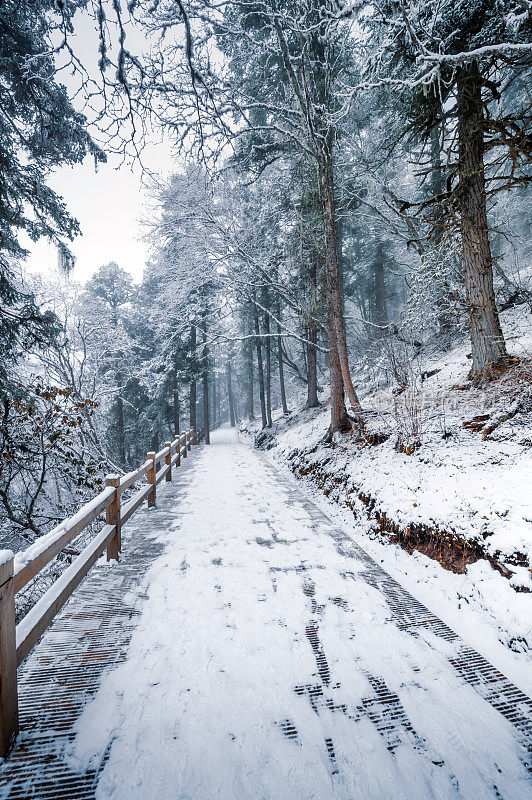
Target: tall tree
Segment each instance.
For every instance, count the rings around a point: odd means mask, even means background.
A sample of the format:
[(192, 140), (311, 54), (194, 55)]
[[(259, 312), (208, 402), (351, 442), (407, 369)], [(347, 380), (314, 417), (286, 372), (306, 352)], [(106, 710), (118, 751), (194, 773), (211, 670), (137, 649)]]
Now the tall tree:
[(19, 236), (24, 231), (33, 242), (44, 236), (58, 246), (61, 264), (68, 269), (73, 260), (66, 243), (79, 232), (78, 223), (69, 214), (62, 200), (46, 183), (53, 167), (80, 162), (88, 153), (101, 162), (105, 159), (103, 152), (96, 146), (87, 132), (84, 117), (74, 110), (64, 86), (57, 82), (55, 60), (59, 50), (68, 53), (65, 41), (75, 13), (86, 4), (81, 0), (72, 0), (60, 6), (53, 0), (6, 0), (0, 4), (0, 227), (0, 391), (4, 390), (9, 377), (9, 363), (23, 348), (48, 341), (55, 330), (52, 314), (43, 314), (36, 305), (33, 296), (23, 288), (15, 273), (17, 261), (28, 254)]
[(111, 377), (114, 400), (112, 407), (108, 435), (119, 462), (123, 466), (127, 463), (124, 403), (124, 391), (126, 380), (125, 372), (127, 360), (128, 338), (124, 326), (125, 314), (133, 295), (132, 277), (112, 261), (98, 270), (86, 284), (85, 295), (89, 303), (95, 305), (94, 312), (98, 315), (99, 306), (102, 311), (100, 317), (102, 338), (106, 344), (100, 369)]
[[(160, 52), (146, 70), (154, 80), (143, 80), (144, 102), (150, 102), (155, 93), (165, 125), (188, 144), (195, 143), (205, 157), (216, 158), (227, 139), (243, 142), (242, 157), (258, 173), (282, 155), (296, 151), (306, 157), (313, 166), (318, 187), (324, 237), (326, 280), (328, 347), (337, 350), (337, 358), (331, 359), (340, 366), (342, 382), (331, 381), (334, 393), (331, 397), (331, 435), (340, 429), (338, 420), (347, 418), (344, 400), (344, 391), (355, 420), (362, 425), (361, 408), (350, 373), (342, 298), (335, 193), (335, 147), (341, 131), (337, 121), (346, 116), (337, 90), (353, 72), (352, 39), (349, 26), (339, 19), (336, 0), (303, 0), (270, 0), (244, 4), (237, 2), (226, 2), (212, 18), (215, 43), (227, 60), (216, 75), (214, 71), (215, 64), (208, 56), (208, 43), (205, 39), (205, 50), (192, 50), (192, 41), (188, 39), (188, 65), (195, 77), (195, 92), (182, 96), (183, 65), (175, 60), (173, 51), (162, 56), (175, 70), (167, 71), (164, 85), (158, 80)], [(151, 27), (166, 31), (183, 22), (182, 8), (174, 10), (156, 8), (151, 20)], [(211, 3), (206, 2), (195, 7), (200, 18), (212, 15)]]
[(203, 428), (204, 440), (206, 444), (210, 444), (210, 415), (209, 392), (209, 348), (207, 342), (207, 314), (205, 308), (201, 325), (202, 333), (202, 378), (203, 400)]
[[(196, 431), (197, 427), (197, 399), (196, 368), (196, 363), (191, 365), (191, 371), (189, 385), (189, 424), (193, 431)], [(196, 351), (197, 335), (196, 326), (193, 322), (191, 326), (190, 337), (190, 350), (195, 363), (196, 361)]]
[(255, 344), (257, 356), (257, 369), (259, 388), (259, 394), (261, 410), (262, 427), (266, 429), (268, 422), (266, 405), (265, 382), (264, 378), (263, 357), (261, 339), (261, 335), (259, 319), (259, 314), (255, 303), (253, 306), (253, 314), (255, 337)]
[[(452, 144), (446, 191), (433, 200), (438, 204), (445, 202), (451, 221), (453, 208), (458, 209), (462, 251), (462, 268), (472, 350), (471, 379), (489, 377), (494, 367), (507, 360), (507, 352), (499, 321), (493, 285), (493, 261), (489, 237), (488, 202), (497, 192), (530, 180), (526, 167), (532, 154), (532, 140), (529, 133), (530, 103), (526, 93), (514, 91), (521, 77), (530, 72), (532, 17), (517, 0), (503, 4), (493, 1), (457, 2), (450, 0), (421, 7), (407, 6), (394, 0), (375, 3), (376, 13), (366, 24), (373, 25), (375, 45), (373, 84), (395, 88), (401, 92), (402, 104), (408, 115), (408, 129), (427, 143), (428, 149), (434, 141), (434, 130), (445, 118), (449, 127), (456, 130), (456, 147)], [(345, 4), (345, 15), (350, 16), (354, 11)]]

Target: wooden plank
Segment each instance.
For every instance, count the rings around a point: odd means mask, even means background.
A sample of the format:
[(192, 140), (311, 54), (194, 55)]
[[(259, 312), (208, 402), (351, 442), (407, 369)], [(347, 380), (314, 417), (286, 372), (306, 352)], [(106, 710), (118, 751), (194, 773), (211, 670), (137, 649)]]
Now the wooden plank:
[(181, 462), (181, 434), (176, 434), (175, 445), (175, 452), (176, 450), (175, 460), (176, 466), (180, 466)]
[(147, 459), (150, 460), (150, 466), (147, 473), (147, 481), (151, 486), (151, 491), (148, 495), (148, 507), (154, 507), (156, 500), (156, 454), (153, 450), (147, 453)]
[(152, 486), (149, 484), (142, 487), (127, 503), (122, 506), (121, 515), (121, 525), (123, 526), (146, 499), (152, 490)]
[(147, 460), (137, 469), (127, 474), (121, 478), (120, 483), (120, 487), (122, 492), (131, 487), (135, 483), (144, 475), (146, 474), (150, 466), (151, 461)]
[(155, 455), (155, 463), (157, 464), (166, 456), (167, 452), (167, 447), (165, 446), (164, 448)]
[(111, 487), (107, 487), (91, 501), (83, 506), (74, 516), (66, 520), (21, 554), (17, 554), (15, 562), (14, 588), (15, 594), (41, 571), (62, 549), (78, 535), (106, 509), (113, 497), (115, 490)]
[[(170, 481), (173, 462), (180, 462), (181, 456), (186, 457), (190, 430), (176, 438), (176, 453), (172, 458), (172, 443), (167, 443), (159, 453), (150, 452), (145, 463), (135, 470), (122, 477), (108, 476), (106, 489), (79, 510), (77, 514), (62, 523), (39, 542), (20, 555), (15, 573), (9, 584), (14, 595), (42, 570), (49, 562), (106, 509), (106, 526), (31, 610), (17, 628), (17, 660), (20, 664), (61, 607), (101, 553), (108, 546), (108, 558), (116, 558), (120, 549), (121, 526), (127, 521), (147, 497), (149, 506), (154, 506), (156, 497), (156, 485), (165, 477)], [(147, 472), (148, 485), (142, 488), (120, 509), (120, 493), (131, 486), (142, 477)], [(166, 465), (157, 473), (156, 467), (164, 456)], [(0, 580), (3, 575), (4, 565), (0, 566)]]
[(168, 471), (166, 475), (166, 481), (169, 482), (172, 480), (172, 442), (166, 442), (165, 445), (168, 449), (167, 455), (165, 457), (165, 463), (168, 467)]
[(13, 563), (14, 557), (13, 551), (9, 550), (0, 550), (0, 586), (1, 586), (13, 577), (14, 567)]
[(166, 476), (170, 468), (169, 465), (165, 465), (158, 473), (157, 471), (155, 483), (156, 485), (160, 483), (162, 479)]
[(15, 596), (13, 580), (13, 557), (5, 560), (2, 564), (2, 574), (3, 582), (0, 588), (0, 756), (6, 757), (19, 731), (18, 699), (17, 694), (17, 658), (15, 636)]
[(16, 656), (18, 666), (25, 659), (58, 612), (69, 598), (91, 567), (103, 552), (115, 534), (115, 526), (105, 525), (99, 533), (82, 552), (45, 594), (41, 597), (16, 628)]
[(115, 535), (110, 541), (107, 548), (107, 560), (118, 560), (121, 547), (121, 526), (120, 503), (120, 475), (108, 475), (105, 480), (106, 486), (112, 486), (115, 490), (111, 503), (107, 506), (106, 513), (106, 523), (111, 526), (115, 527)]

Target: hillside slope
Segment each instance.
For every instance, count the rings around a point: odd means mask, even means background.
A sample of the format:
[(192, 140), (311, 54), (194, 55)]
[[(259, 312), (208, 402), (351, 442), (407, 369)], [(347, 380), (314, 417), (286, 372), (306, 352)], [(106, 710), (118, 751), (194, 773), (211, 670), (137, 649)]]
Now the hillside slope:
[(402, 570), (415, 572), (414, 580), (437, 584), (456, 603), (470, 603), (487, 614), (500, 639), (516, 651), (528, 651), (532, 646), (532, 572), (532, 430), (532, 333), (529, 310), (521, 307), (504, 312), (502, 321), (515, 363), (484, 389), (467, 385), (468, 350), (466, 341), (442, 356), (424, 352), (403, 372), (408, 377), (402, 387), (395, 378), (386, 382), (361, 369), (357, 377), (368, 422), (365, 437), (339, 436), (331, 447), (322, 442), (328, 425), (327, 402), (319, 409), (291, 413), (288, 417), (278, 417), (272, 429), (256, 436), (256, 443), (298, 476), (339, 505), (348, 516), (368, 520), (368, 540), (398, 544), (415, 556), (401, 554)]

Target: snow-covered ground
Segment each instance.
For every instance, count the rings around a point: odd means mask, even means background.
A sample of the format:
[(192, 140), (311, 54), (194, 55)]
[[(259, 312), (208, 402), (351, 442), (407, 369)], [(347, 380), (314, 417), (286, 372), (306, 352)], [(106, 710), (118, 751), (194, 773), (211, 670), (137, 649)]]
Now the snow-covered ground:
[[(370, 410), (368, 429), (389, 435), (378, 446), (354, 440), (349, 435), (340, 437), (333, 448), (322, 443), (329, 421), (328, 408), (291, 414), (287, 420), (278, 417), (268, 448), (276, 463), (311, 472), (306, 488), (320, 501), (323, 496), (310, 481), (317, 475), (329, 495), (328, 508), (334, 514), (341, 505), (343, 522), (352, 524), (354, 510), (359, 519), (367, 518), (367, 505), (359, 498), (371, 499), (371, 525), (367, 526), (363, 541), (404, 583), (424, 586), (428, 595), (437, 594), (454, 617), (474, 626), (475, 617), (499, 639), (520, 654), (519, 659), (531, 661), (532, 637), (532, 595), (525, 593), (532, 588), (532, 431), (532, 329), (528, 310), (520, 306), (501, 315), (511, 352), (522, 361), (487, 388), (465, 388), (468, 364), (466, 343), (437, 358), (424, 352), (410, 369), (410, 387), (399, 395), (393, 381), (379, 387), (377, 377), (357, 373), (364, 408)], [(378, 533), (377, 512), (404, 532), (417, 525), (477, 546), (512, 575), (504, 578), (482, 557), (462, 574), (453, 574), (417, 551), (412, 557)], [(503, 413), (521, 402), (520, 410), (484, 437), (485, 426), (499, 420)], [(397, 441), (418, 440), (419, 444), (409, 455), (398, 450)], [(485, 416), (476, 431), (462, 425), (477, 416)], [(407, 431), (409, 420), (417, 425), (417, 433)], [(421, 380), (421, 373), (435, 373)]]
[[(125, 662), (107, 676), (79, 720), (70, 760), (78, 770), (98, 762), (113, 742), (97, 789), (97, 800), (167, 800), (170, 796), (184, 800), (415, 800), (482, 800), (486, 798), (528, 799), (532, 785), (523, 764), (523, 748), (516, 729), (481, 696), (496, 695), (496, 684), (469, 685), (451, 664), (464, 645), (423, 628), (400, 629), (384, 593), (370, 581), (371, 564), (350, 537), (355, 532), (352, 520), (334, 525), (300, 493), (293, 477), (275, 472), (266, 458), (237, 440), (235, 433), (224, 428), (213, 433), (213, 444), (196, 453), (179, 486), (163, 484), (150, 522), (156, 529), (159, 513), (166, 522), (158, 534), (166, 548), (138, 591), (147, 595)], [(496, 666), (503, 667), (508, 652), (494, 640), (487, 645)], [(521, 689), (532, 691), (531, 679), (507, 660)], [(143, 518), (127, 526), (125, 535), (142, 535)]]

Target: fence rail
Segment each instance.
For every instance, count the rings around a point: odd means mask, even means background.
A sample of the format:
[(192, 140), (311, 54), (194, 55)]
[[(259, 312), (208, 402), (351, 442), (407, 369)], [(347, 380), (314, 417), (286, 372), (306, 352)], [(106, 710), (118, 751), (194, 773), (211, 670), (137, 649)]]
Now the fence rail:
[[(163, 480), (171, 481), (173, 467), (181, 465), (181, 459), (186, 458), (193, 444), (201, 441), (204, 432), (190, 429), (165, 445), (158, 453), (151, 451), (142, 465), (124, 476), (108, 475), (105, 480), (105, 488), (76, 513), (16, 556), (9, 550), (0, 551), (0, 756), (6, 757), (19, 730), (17, 683), (17, 669), (31, 651), (51, 622), (96, 561), (106, 549), (108, 560), (118, 559), (121, 548), (121, 528), (147, 498), (149, 507), (155, 506), (157, 485)], [(105, 525), (17, 625), (15, 619), (15, 595), (40, 573), (42, 569), (104, 512), (106, 516)], [(147, 481), (126, 503), (121, 504), (121, 495), (145, 476)]]

